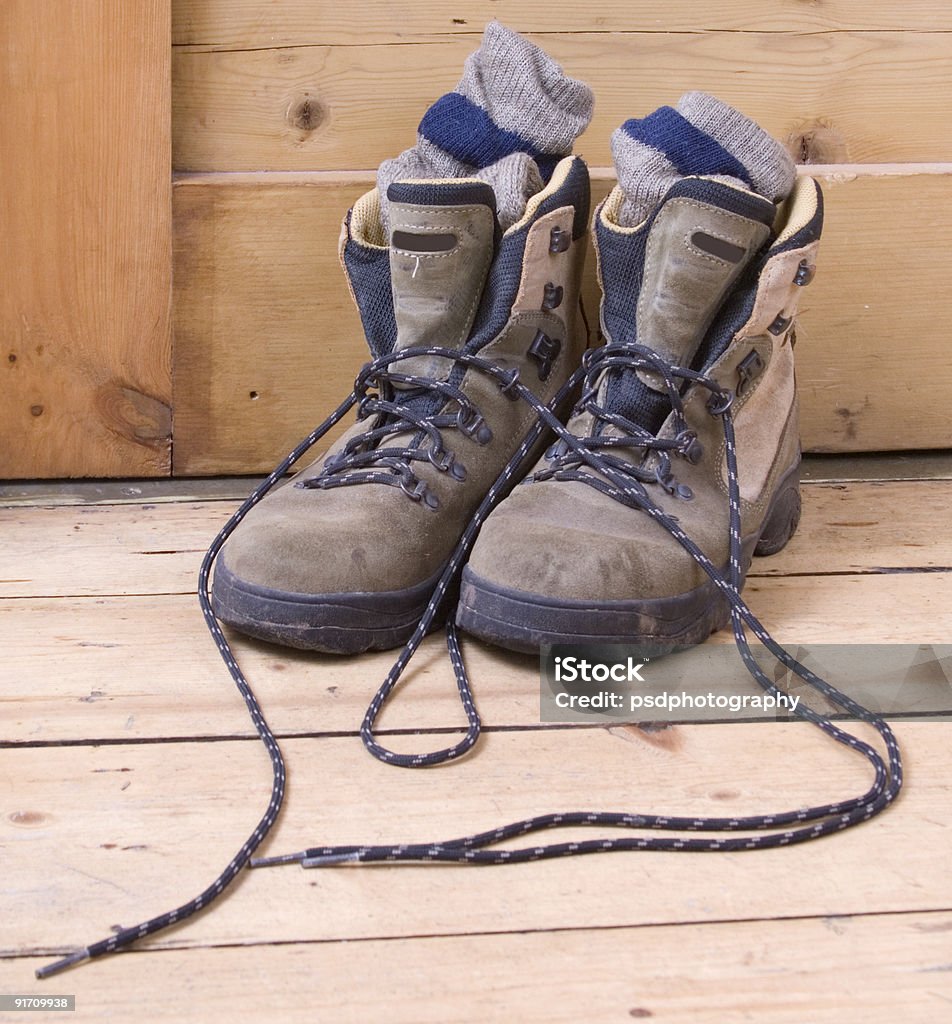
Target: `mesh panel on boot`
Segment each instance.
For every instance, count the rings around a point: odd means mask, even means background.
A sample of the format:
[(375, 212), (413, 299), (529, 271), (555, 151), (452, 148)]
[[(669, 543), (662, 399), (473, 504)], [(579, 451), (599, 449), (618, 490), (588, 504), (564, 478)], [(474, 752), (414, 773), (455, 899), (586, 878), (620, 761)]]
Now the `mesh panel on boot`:
[[(637, 300), (641, 290), (647, 240), (654, 217), (634, 233), (620, 233), (607, 228), (598, 217), (595, 225), (604, 293), (602, 311), (603, 329), (608, 339), (617, 344), (637, 342)], [(665, 396), (649, 388), (635, 373), (625, 370), (609, 371), (605, 394), (606, 407), (655, 433), (666, 418), (669, 404)]]
[(367, 342), (373, 357), (377, 358), (392, 351), (397, 340), (397, 329), (393, 306), (389, 249), (370, 248), (349, 238), (343, 249), (343, 258), (355, 296)]

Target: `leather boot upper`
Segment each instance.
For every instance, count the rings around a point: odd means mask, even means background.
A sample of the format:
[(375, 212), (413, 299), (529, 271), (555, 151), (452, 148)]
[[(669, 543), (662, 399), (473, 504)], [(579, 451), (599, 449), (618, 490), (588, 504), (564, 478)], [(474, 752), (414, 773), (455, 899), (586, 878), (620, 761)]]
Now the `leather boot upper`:
[[(637, 228), (620, 228), (612, 222), (612, 206), (621, 199), (617, 189), (595, 213), (596, 237), (603, 291), (602, 326), (608, 342), (638, 341), (681, 365), (693, 365), (732, 392), (744, 537), (757, 534), (778, 481), (799, 462), (799, 437), (793, 356), (794, 318), (801, 289), (812, 277), (822, 220), (822, 200), (816, 183), (803, 176), (785, 205), (768, 218), (771, 205), (755, 196), (738, 195), (735, 203), (724, 185), (715, 189), (700, 181), (678, 191), (671, 215), (663, 204), (656, 218)], [(707, 579), (703, 571), (661, 524), (580, 481), (545, 478), (550, 459), (542, 458), (528, 478), (489, 516), (470, 557), (469, 570), (492, 585), (566, 601), (619, 601), (671, 597), (695, 589)], [(697, 384), (683, 390), (684, 421), (693, 438), (670, 458), (670, 480), (646, 485), (652, 499), (672, 516), (718, 567), (727, 564), (729, 511), (722, 421), (708, 409), (712, 392)], [(657, 436), (674, 437), (676, 419), (655, 373), (629, 370), (624, 374), (605, 374), (598, 386), (600, 400)], [(658, 454), (618, 447), (613, 454), (635, 460), (649, 470), (660, 464)], [(589, 414), (583, 413), (570, 420), (569, 429), (582, 439), (594, 429)], [(619, 427), (601, 424), (603, 433), (624, 433)]]
[[(589, 183), (585, 163), (574, 157), (559, 162), (546, 188), (531, 199), (522, 220), (500, 234), (488, 186), (478, 181), (411, 182), (390, 186), (391, 233), (383, 236), (376, 189), (358, 200), (343, 222), (341, 256), (373, 356), (424, 344), (474, 352), (518, 373), (542, 402), (549, 402), (578, 365), (587, 340), (579, 311), (579, 288), (587, 236)], [(498, 383), (481, 372), (435, 356), (413, 357), (391, 365), (391, 370), (415, 378), (445, 380), (460, 388), (482, 420), (467, 419), (466, 428), (441, 427), (442, 451), (436, 450), (431, 435), (409, 424), (403, 434), (388, 436), (379, 447), (395, 452), (408, 447), (433, 454), (401, 468), (398, 454), (380, 459), (379, 472), (412, 474), (413, 486), (401, 487), (369, 482), (323, 488), (300, 485), (332, 473), (334, 457), (374, 426), (374, 418), (357, 421), (326, 453), (252, 509), (225, 546), (222, 556), (230, 572), (244, 581), (273, 590), (298, 594), (375, 593), (404, 589), (424, 582), (440, 571), (476, 507), (535, 421), (533, 410), (504, 394)], [(393, 402), (407, 402), (416, 417), (455, 417), (460, 405), (411, 382), (394, 387)]]

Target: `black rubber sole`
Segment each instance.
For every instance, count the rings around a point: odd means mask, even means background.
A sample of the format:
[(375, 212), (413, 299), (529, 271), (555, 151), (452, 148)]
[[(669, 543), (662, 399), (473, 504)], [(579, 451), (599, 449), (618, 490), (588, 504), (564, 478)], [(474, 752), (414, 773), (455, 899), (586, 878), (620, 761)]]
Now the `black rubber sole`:
[[(403, 590), (375, 593), (335, 593), (314, 595), (283, 592), (241, 580), (220, 560), (216, 565), (212, 589), (212, 609), (221, 621), (250, 637), (290, 647), (334, 654), (353, 654), (402, 646), (411, 636), (424, 612), (441, 573), (417, 585)], [(438, 617), (434, 629), (443, 623)]]
[[(607, 643), (651, 645), (659, 654), (674, 652), (703, 642), (711, 633), (726, 626), (730, 619), (730, 605), (710, 579), (687, 593), (664, 598), (598, 602), (556, 599), (498, 586), (479, 577), (467, 566), (463, 573), (456, 621), (463, 631), (499, 646), (524, 653), (535, 653), (543, 644), (590, 644)], [(799, 464), (782, 480), (759, 533), (743, 540), (745, 575), (753, 554), (768, 555), (780, 551), (794, 534), (800, 519)]]

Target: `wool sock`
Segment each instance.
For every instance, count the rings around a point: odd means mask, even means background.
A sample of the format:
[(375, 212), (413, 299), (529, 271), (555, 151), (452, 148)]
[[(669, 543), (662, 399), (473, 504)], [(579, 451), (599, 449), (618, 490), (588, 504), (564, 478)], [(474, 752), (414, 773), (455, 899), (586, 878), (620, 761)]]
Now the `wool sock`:
[(625, 195), (618, 217), (621, 226), (634, 226), (642, 222), (661, 201), (675, 182), (688, 175), (703, 175), (747, 189), (775, 202), (785, 199), (793, 186), (795, 169), (792, 159), (782, 146), (743, 114), (712, 96), (701, 92), (690, 92), (681, 97), (676, 108), (662, 107), (646, 117), (627, 121), (612, 134), (611, 145), (618, 181)]
[(575, 140), (590, 122), (594, 103), (592, 92), (584, 83), (567, 77), (560, 66), (537, 46), (495, 20), (486, 27), (480, 48), (466, 59), (462, 78), (455, 91), (445, 94), (428, 109), (419, 126), (416, 146), (381, 164), (377, 174), (384, 228), (389, 234), (388, 187), (394, 181), (474, 177), (487, 182), (495, 189), (499, 221), (504, 230), (522, 216), (528, 198), (540, 189), (559, 160), (570, 153)]

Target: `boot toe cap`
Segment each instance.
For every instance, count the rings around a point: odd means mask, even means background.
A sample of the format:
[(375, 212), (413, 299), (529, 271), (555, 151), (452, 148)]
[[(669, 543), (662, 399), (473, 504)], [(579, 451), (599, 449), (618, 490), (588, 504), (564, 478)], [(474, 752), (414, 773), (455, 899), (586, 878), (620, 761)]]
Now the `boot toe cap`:
[[(469, 559), (469, 572), (495, 586), (569, 602), (601, 603), (672, 597), (694, 589), (707, 577), (694, 561), (664, 529), (640, 512), (619, 505), (608, 509), (602, 501), (588, 513), (585, 493), (543, 495), (543, 485), (533, 485), (517, 491), (494, 512), (483, 527)], [(585, 486), (561, 483), (552, 487), (580, 489), (598, 495)]]

